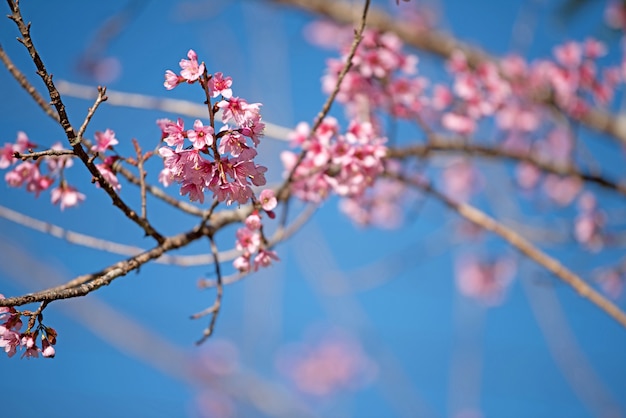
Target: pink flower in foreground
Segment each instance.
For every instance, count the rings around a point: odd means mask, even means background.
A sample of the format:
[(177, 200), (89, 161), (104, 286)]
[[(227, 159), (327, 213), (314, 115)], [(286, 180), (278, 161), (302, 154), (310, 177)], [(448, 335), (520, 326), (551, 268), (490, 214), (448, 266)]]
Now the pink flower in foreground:
[(62, 184), (56, 188), (51, 191), (51, 202), (54, 204), (60, 204), (61, 211), (67, 208), (76, 206), (85, 200), (85, 195), (77, 191), (74, 187), (70, 186), (63, 182)]
[(213, 76), (209, 81), (208, 86), (212, 97), (214, 98), (221, 95), (226, 99), (230, 99), (232, 96), (232, 89), (230, 88), (232, 85), (232, 78), (228, 77), (224, 78), (222, 72), (216, 72)]
[(270, 211), (274, 209), (277, 205), (277, 200), (274, 194), (274, 191), (270, 189), (266, 189), (261, 192), (259, 199), (262, 206), (265, 211)]
[(171, 90), (181, 83), (184, 79), (176, 74), (172, 71), (171, 70), (167, 70), (165, 74), (165, 77), (164, 86), (167, 90)]
[(204, 64), (199, 64), (197, 59), (197, 55), (195, 51), (190, 49), (187, 55), (189, 60), (182, 59), (179, 64), (182, 69), (180, 74), (189, 82), (195, 81), (201, 76), (204, 71)]
[(214, 138), (213, 139), (214, 129), (210, 126), (204, 126), (200, 120), (196, 120), (194, 123), (194, 129), (187, 131), (187, 137), (192, 143), (195, 149), (202, 149), (206, 146), (210, 146), (213, 144)]
[(112, 149), (113, 146), (119, 143), (115, 136), (115, 132), (110, 129), (106, 129), (105, 132), (95, 132), (95, 138), (96, 144), (91, 147), (91, 152), (99, 152), (104, 153), (108, 149)]

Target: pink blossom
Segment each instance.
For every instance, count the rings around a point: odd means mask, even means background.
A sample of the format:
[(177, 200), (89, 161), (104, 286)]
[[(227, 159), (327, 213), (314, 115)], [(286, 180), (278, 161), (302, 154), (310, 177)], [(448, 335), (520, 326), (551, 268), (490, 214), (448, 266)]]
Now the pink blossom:
[(277, 200), (272, 189), (266, 189), (261, 192), (259, 199), (262, 206), (265, 211), (270, 211), (274, 209), (277, 205)]
[(257, 210), (255, 210), (245, 219), (245, 224), (248, 229), (252, 231), (259, 230), (261, 226), (262, 225), (260, 216)]
[(360, 342), (351, 336), (339, 330), (331, 330), (320, 336), (308, 337), (312, 340), (290, 345), (282, 349), (277, 358), (278, 369), (291, 380), (299, 390), (307, 394), (323, 397), (345, 390), (356, 390), (372, 382), (375, 378), (379, 368), (365, 353)]
[[(105, 163), (100, 163), (95, 166), (100, 172), (103, 177), (111, 186), (115, 190), (119, 192), (121, 190), (121, 186), (115, 173), (111, 170), (111, 166)], [(96, 182), (96, 187), (100, 187), (99, 182)]]
[(189, 49), (187, 56), (188, 56), (189, 60), (182, 59), (179, 63), (181, 69), (181, 76), (189, 82), (196, 81), (203, 73), (205, 68), (203, 63), (199, 64), (197, 59), (197, 55), (194, 50)]
[(553, 52), (558, 62), (566, 67), (575, 67), (581, 64), (582, 56), (582, 49), (581, 45), (575, 42), (568, 42), (564, 44), (556, 47), (555, 47)]
[[(56, 174), (60, 174), (61, 170), (73, 166), (73, 160), (72, 156), (68, 155), (62, 156), (50, 156), (45, 159), (48, 169), (51, 173)], [(57, 142), (51, 146), (50, 149), (55, 150), (65, 150), (65, 149), (60, 142)]]
[(258, 115), (261, 104), (257, 103), (250, 104), (244, 99), (237, 97), (232, 97), (228, 100), (223, 100), (217, 103), (218, 108), (222, 109), (222, 122), (226, 123), (232, 119), (238, 126), (245, 126), (248, 121), (255, 118)]
[(236, 131), (228, 133), (221, 137), (218, 152), (223, 155), (229, 153), (234, 157), (244, 160), (252, 160), (257, 155), (257, 151), (247, 145), (244, 137)]
[(60, 204), (61, 211), (67, 208), (76, 206), (85, 200), (85, 195), (79, 192), (73, 187), (68, 185), (63, 181), (59, 186), (51, 191), (51, 200), (52, 204)]
[(582, 187), (581, 180), (575, 177), (567, 176), (569, 177), (560, 177), (556, 175), (550, 174), (546, 178), (543, 184), (544, 191), (548, 197), (561, 206), (566, 206), (570, 204), (578, 194)]
[(261, 249), (258, 253), (254, 258), (254, 270), (257, 271), (261, 267), (267, 267), (271, 265), (273, 260), (276, 261), (280, 261), (275, 251), (265, 249)]
[(183, 149), (185, 137), (187, 134), (184, 128), (184, 123), (182, 119), (178, 118), (177, 122), (175, 122), (165, 119), (157, 121), (158, 124), (162, 130), (163, 140), (170, 146), (176, 146), (176, 150), (180, 151)]
[(444, 128), (462, 135), (469, 135), (473, 133), (476, 128), (475, 123), (473, 119), (467, 116), (456, 113), (447, 112), (443, 115), (442, 120), (442, 124)]
[(164, 86), (167, 90), (171, 90), (173, 89), (186, 79), (183, 79), (185, 78), (179, 76), (172, 71), (171, 70), (167, 70), (165, 74), (165, 77)]
[(54, 348), (47, 339), (42, 339), (42, 356), (46, 358), (54, 358), (56, 353)]
[(31, 149), (38, 146), (34, 143), (31, 142), (25, 132), (19, 131), (17, 137), (16, 141), (13, 145), (14, 152), (25, 153)]
[(22, 354), (22, 358), (26, 357), (27, 358), (38, 358), (39, 349), (37, 346), (35, 341), (36, 335), (28, 333), (22, 335), (21, 341), (21, 345), (26, 348), (25, 352)]
[(194, 123), (194, 129), (187, 131), (187, 137), (192, 143), (195, 149), (202, 149), (206, 146), (212, 146), (214, 139), (213, 140), (214, 129), (210, 126), (204, 126), (200, 120), (196, 120)]
[(209, 81), (208, 85), (210, 94), (214, 98), (221, 95), (226, 99), (230, 99), (232, 96), (232, 89), (230, 88), (232, 85), (232, 78), (228, 77), (224, 78), (222, 72), (216, 72), (213, 76)]
[(506, 290), (508, 288), (513, 278), (515, 267), (513, 261), (507, 258), (500, 258), (492, 262), (488, 262), (482, 261), (472, 256), (462, 256), (456, 263), (456, 281), (460, 292), (464, 295), (478, 300), (489, 306), (499, 305), (502, 301)]
[(107, 150), (118, 144), (120, 142), (116, 139), (114, 131), (110, 129), (106, 129), (105, 132), (95, 132), (95, 138), (96, 144), (92, 146), (91, 151), (94, 152), (99, 152), (103, 153)]
[(236, 233), (237, 239), (236, 244), (236, 248), (240, 251), (244, 251), (250, 253), (254, 253), (258, 250), (261, 243), (261, 239), (259, 233), (248, 228), (239, 228)]
[(4, 348), (5, 353), (10, 357), (16, 354), (17, 348), (21, 345), (21, 341), (20, 334), (13, 330), (7, 329), (0, 325), (0, 348)]
[(250, 255), (251, 254), (247, 253), (238, 257), (233, 261), (233, 265), (235, 269), (236, 269), (240, 272), (245, 273), (249, 272), (251, 269)]
[(13, 145), (9, 143), (5, 143), (3, 147), (0, 151), (0, 169), (4, 169), (8, 167), (18, 160), (14, 156), (14, 152)]

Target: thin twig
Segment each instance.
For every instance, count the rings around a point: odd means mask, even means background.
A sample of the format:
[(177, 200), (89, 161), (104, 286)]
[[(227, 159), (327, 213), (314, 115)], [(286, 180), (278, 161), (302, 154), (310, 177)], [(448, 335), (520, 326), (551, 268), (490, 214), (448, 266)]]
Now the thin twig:
[(107, 100), (106, 91), (106, 87), (98, 86), (97, 88), (98, 94), (95, 101), (94, 105), (88, 109), (88, 112), (78, 132), (77, 136), (81, 141), (83, 137), (89, 123), (95, 112), (101, 103)]
[(60, 150), (49, 149), (43, 151), (28, 153), (23, 153), (15, 152), (13, 156), (24, 161), (30, 159), (36, 160), (42, 157), (53, 156), (51, 157), (66, 156), (73, 156), (75, 155), (73, 151), (64, 149)]
[(213, 235), (211, 233), (208, 237), (212, 254), (213, 254), (216, 277), (217, 282), (216, 297), (212, 307), (204, 312), (192, 316), (192, 319), (196, 319), (208, 314), (212, 314), (209, 326), (204, 330), (203, 335), (196, 343), (198, 345), (202, 344), (208, 338), (212, 335), (216, 323), (217, 317), (220, 311), (223, 292), (223, 287), (221, 269), (217, 246), (216, 246)]

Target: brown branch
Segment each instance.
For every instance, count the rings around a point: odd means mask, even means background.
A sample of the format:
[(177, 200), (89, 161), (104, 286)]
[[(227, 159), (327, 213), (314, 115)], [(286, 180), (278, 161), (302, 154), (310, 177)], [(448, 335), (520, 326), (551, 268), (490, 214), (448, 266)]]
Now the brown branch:
[(47, 102), (43, 98), (26, 77), (13, 63), (0, 44), (0, 59), (11, 74), (22, 88), (34, 99), (37, 104), (46, 114), (57, 122), (60, 122), (59, 116)]
[(28, 51), (37, 69), (37, 73), (42, 79), (48, 90), (52, 105), (56, 108), (59, 116), (59, 121), (74, 152), (81, 160), (95, 179), (97, 180), (101, 187), (110, 197), (114, 205), (123, 211), (126, 216), (133, 221), (143, 229), (147, 235), (153, 237), (157, 242), (162, 243), (165, 238), (155, 230), (151, 224), (138, 216), (136, 212), (126, 205), (113, 188), (104, 178), (98, 169), (83, 148), (66, 113), (65, 106), (58, 91), (55, 86), (52, 80), (52, 75), (48, 73), (44, 64), (40, 56), (33, 43), (30, 33), (30, 25), (25, 24), (17, 1), (7, 0), (12, 12), (9, 18), (15, 22), (23, 38), (18, 38)]
[(388, 149), (388, 157), (392, 158), (403, 159), (411, 157), (426, 158), (433, 152), (456, 152), (474, 156), (489, 158), (500, 158), (528, 163), (545, 172), (556, 174), (562, 176), (571, 176), (587, 182), (596, 184), (619, 193), (626, 196), (626, 185), (614, 181), (600, 175), (580, 172), (574, 165), (565, 165), (552, 163), (530, 153), (493, 147), (480, 144), (463, 142), (456, 140), (449, 140), (437, 135), (432, 135), (430, 143), (414, 145), (403, 148), (392, 148)]
[[(383, 11), (373, 8), (369, 14), (367, 22), (368, 26), (382, 31), (394, 33), (407, 44), (417, 48), (444, 58), (448, 58), (456, 51), (463, 51), (470, 65), (474, 67), (488, 60), (497, 64), (497, 58), (490, 55), (480, 49), (464, 43), (452, 36), (430, 28), (426, 30), (417, 28), (410, 22), (403, 22), (390, 16)], [(278, 3), (288, 5), (320, 15), (340, 23), (350, 23), (354, 7), (349, 2), (338, 0), (272, 0)], [(580, 122), (597, 131), (609, 135), (626, 144), (626, 115), (622, 114), (616, 115), (604, 110), (596, 108), (590, 108), (586, 113), (580, 116)], [(550, 96), (543, 94), (533, 98), (539, 103), (552, 107), (556, 105)]]
[(76, 156), (72, 150), (61, 149), (63, 150), (57, 150), (49, 149), (43, 151), (28, 153), (23, 153), (15, 152), (13, 156), (24, 161), (30, 159), (36, 160), (42, 157), (51, 156), (55, 157), (60, 156)]
[(53, 288), (22, 296), (0, 299), (0, 306), (19, 306), (31, 303), (72, 298), (84, 296), (101, 287), (109, 284), (119, 277), (123, 276), (167, 252), (184, 246), (204, 236), (209, 235), (214, 230), (209, 227), (201, 225), (185, 233), (164, 239), (162, 243), (152, 249), (112, 265), (99, 272), (78, 277), (67, 283)]
[(500, 223), (473, 206), (463, 203), (454, 201), (428, 184), (422, 181), (417, 181), (395, 174), (386, 172), (385, 175), (427, 192), (436, 198), (449, 208), (474, 224), (501, 237), (520, 252), (544, 268), (569, 285), (581, 296), (588, 299), (620, 324), (626, 328), (626, 314), (609, 300), (596, 291), (577, 275), (568, 269), (555, 259), (543, 252), (516, 232)]

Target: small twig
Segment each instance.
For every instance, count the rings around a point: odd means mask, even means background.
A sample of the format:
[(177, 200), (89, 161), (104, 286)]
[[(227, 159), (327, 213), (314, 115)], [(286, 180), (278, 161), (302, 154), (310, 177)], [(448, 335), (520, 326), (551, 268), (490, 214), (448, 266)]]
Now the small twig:
[(145, 180), (146, 174), (144, 167), (145, 155), (142, 155), (142, 150), (137, 140), (134, 137), (132, 140), (135, 150), (137, 157), (137, 166), (139, 173), (140, 190), (141, 202), (141, 218), (147, 221), (147, 215), (146, 192), (146, 184)]
[[(35, 322), (37, 318), (43, 311), (49, 303), (49, 301), (43, 301), (35, 312), (29, 313), (30, 317), (27, 326), (27, 331), (31, 331), (35, 324)], [(23, 314), (26, 312), (22, 312)]]
[(221, 270), (217, 247), (212, 234), (211, 233), (208, 237), (210, 243), (211, 251), (213, 255), (217, 283), (216, 296), (214, 303), (211, 307), (203, 312), (192, 316), (192, 319), (196, 319), (208, 314), (212, 314), (209, 326), (204, 330), (203, 335), (196, 343), (197, 345), (201, 344), (212, 335), (216, 322), (218, 316), (220, 311), (223, 292), (223, 287)]
[(97, 89), (98, 93), (97, 97), (93, 106), (88, 109), (88, 112), (78, 132), (77, 136), (79, 143), (82, 139), (89, 123), (94, 114), (101, 103), (107, 100), (106, 91), (106, 87), (98, 86)]

